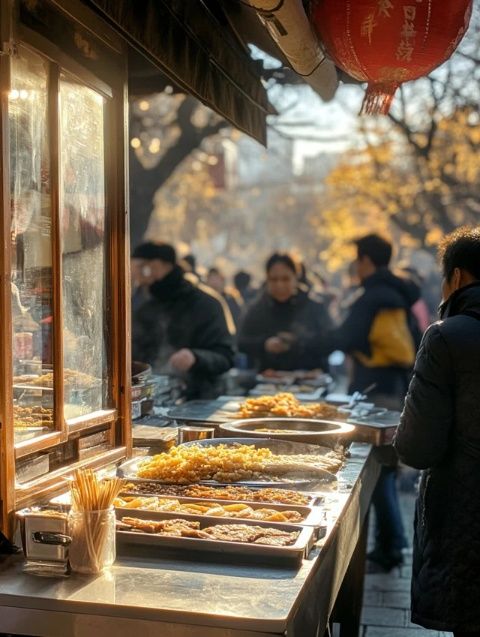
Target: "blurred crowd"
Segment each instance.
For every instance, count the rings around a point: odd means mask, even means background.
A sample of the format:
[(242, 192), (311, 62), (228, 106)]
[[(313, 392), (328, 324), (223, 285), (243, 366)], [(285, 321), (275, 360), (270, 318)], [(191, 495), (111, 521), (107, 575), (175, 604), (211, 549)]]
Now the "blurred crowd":
[[(331, 285), (313, 267), (309, 269), (290, 253), (276, 252), (267, 259), (263, 278), (255, 285), (249, 272), (240, 269), (229, 282), (220, 267), (198, 267), (193, 254), (179, 260), (173, 246), (163, 243), (145, 243), (135, 248), (132, 257), (132, 350), (133, 358), (151, 365), (155, 373), (179, 376), (185, 380), (185, 398), (212, 398), (222, 393), (222, 377), (231, 367), (259, 372), (267, 370), (314, 370), (333, 371), (328, 362), (347, 362), (340, 367), (348, 374), (350, 391), (361, 391), (370, 388), (379, 403), (397, 407), (405, 393), (408, 376), (421, 335), (434, 318), (439, 300), (439, 281), (423, 280), (413, 267), (405, 266), (394, 272), (390, 267), (392, 256), (392, 243), (377, 235), (368, 235), (356, 241), (357, 257), (338, 286)], [(343, 352), (345, 356), (330, 357), (333, 352)]]

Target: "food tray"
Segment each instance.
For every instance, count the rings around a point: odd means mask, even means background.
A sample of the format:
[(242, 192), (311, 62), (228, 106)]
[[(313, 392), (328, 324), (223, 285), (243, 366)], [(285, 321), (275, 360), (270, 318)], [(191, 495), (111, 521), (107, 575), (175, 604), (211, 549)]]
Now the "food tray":
[(181, 405), (178, 405), (168, 410), (165, 416), (168, 419), (180, 422), (203, 423), (214, 423), (219, 424), (229, 420), (233, 420), (238, 419), (238, 412), (242, 399), (237, 400), (233, 399), (221, 400), (223, 399), (211, 400), (197, 400), (189, 401)]
[[(199, 441), (184, 442), (184, 446), (198, 445), (203, 446), (215, 446), (221, 444), (232, 445), (236, 444), (251, 445), (257, 448), (268, 448), (275, 454), (283, 454), (287, 455), (298, 454), (309, 454), (314, 455), (331, 451), (329, 448), (316, 445), (263, 438), (216, 438)], [(287, 480), (251, 480), (223, 483), (210, 480), (199, 481), (199, 484), (214, 486), (227, 486), (234, 485), (263, 488), (289, 488), (307, 490), (317, 490), (319, 484), (324, 482), (316, 478), (299, 478)], [(143, 456), (128, 460), (117, 469), (117, 474), (121, 477), (130, 479), (137, 478), (139, 464), (150, 459), (150, 456)], [(162, 481), (149, 478), (145, 481), (162, 483)]]
[[(257, 561), (279, 564), (287, 563), (293, 566), (299, 566), (304, 558), (307, 557), (316, 540), (313, 527), (266, 522), (242, 521), (237, 520), (233, 523), (268, 528), (275, 528), (283, 531), (294, 532), (301, 532), (294, 544), (282, 547), (197, 538), (160, 536), (155, 534), (124, 530), (117, 527), (117, 545), (121, 551), (122, 545), (133, 545), (150, 547), (149, 555), (153, 555), (151, 549), (180, 551), (183, 557), (188, 557), (189, 552), (200, 552), (218, 556), (223, 563), (226, 556), (235, 560), (255, 559)], [(151, 520), (163, 520), (172, 518), (166, 514), (147, 511), (130, 511), (126, 514), (117, 510), (116, 515), (119, 520), (123, 517), (134, 517)], [(226, 524), (225, 519), (209, 518), (202, 517), (198, 519), (201, 529), (210, 526)], [(175, 519), (187, 519), (185, 515), (177, 515)]]
[[(203, 502), (207, 502), (213, 505), (217, 504), (222, 506), (239, 504), (248, 506), (255, 510), (267, 508), (280, 512), (287, 511), (296, 511), (303, 516), (303, 520), (296, 522), (283, 522), (279, 521), (273, 522), (259, 520), (258, 522), (270, 524), (284, 524), (296, 526), (311, 526), (318, 530), (321, 527), (325, 526), (325, 517), (323, 509), (319, 507), (258, 502), (251, 502), (236, 500), (230, 500), (207, 498), (195, 498), (184, 496), (154, 496), (162, 499), (171, 500), (176, 500), (182, 503), (190, 503), (199, 504)], [(169, 511), (158, 511), (168, 517), (174, 519), (179, 517), (187, 519), (198, 520), (210, 520), (212, 524), (223, 521), (227, 524), (232, 523), (257, 522), (251, 518), (231, 517), (220, 517), (189, 513)], [(141, 517), (145, 517), (143, 514), (151, 514), (156, 512), (148, 509), (115, 507), (117, 511), (121, 512), (124, 516), (130, 515), (134, 518), (137, 512), (142, 513)], [(123, 495), (129, 495), (141, 497), (150, 497), (145, 495), (133, 494), (128, 494), (128, 492), (123, 492), (119, 497)]]
[(301, 402), (317, 402), (321, 400), (325, 393), (325, 388), (323, 387), (318, 388), (299, 385), (277, 385), (270, 383), (261, 383), (249, 391), (249, 397), (257, 397), (267, 395), (272, 395), (278, 392), (290, 392)]
[[(125, 489), (121, 492), (125, 495), (144, 497), (170, 497), (178, 499), (181, 498), (187, 498), (193, 501), (206, 501), (213, 500), (225, 503), (236, 502), (241, 502), (249, 505), (254, 504), (260, 504), (265, 507), (269, 507), (271, 505), (275, 507), (282, 503), (276, 503), (263, 501), (247, 500), (232, 500), (216, 498), (200, 497), (202, 498), (178, 495), (172, 495), (168, 496), (154, 492), (149, 492), (139, 493)], [(313, 495), (297, 488), (292, 490), (299, 492), (309, 500), (305, 505), (291, 505), (287, 504), (286, 506), (316, 506), (323, 502), (323, 497)], [(136, 478), (129, 478), (129, 483), (137, 484), (146, 483), (155, 483), (160, 485), (163, 484), (155, 480)], [(222, 488), (222, 486), (229, 486), (231, 485), (225, 485), (216, 484), (211, 486), (214, 488)], [(283, 489), (287, 487), (277, 485), (273, 488)], [(260, 487), (248, 487), (254, 491), (260, 489)], [(193, 485), (183, 485), (185, 486), (194, 486)], [(168, 487), (173, 485), (164, 485)], [(237, 484), (232, 486), (240, 486)], [(199, 483), (193, 483), (198, 485)]]
[[(214, 486), (220, 486), (239, 485), (248, 487), (271, 488), (282, 488), (282, 486), (286, 488), (308, 488), (314, 482), (318, 482), (308, 479), (297, 479), (289, 481), (283, 480), (274, 481), (272, 480), (259, 481), (249, 480), (233, 482), (219, 482), (212, 480), (206, 480), (198, 481), (199, 484)], [(120, 477), (130, 479), (137, 478), (138, 470), (140, 463), (150, 459), (152, 456), (143, 456), (130, 459), (118, 467), (117, 474)], [(151, 482), (156, 482), (162, 484), (172, 484), (150, 478), (144, 480)], [(193, 441), (196, 443), (199, 441)]]
[[(267, 436), (272, 439), (289, 440), (294, 442), (321, 443), (327, 444), (336, 443), (341, 438), (350, 438), (354, 430), (354, 426), (346, 423), (319, 419), (281, 418), (249, 418), (226, 423), (219, 426), (221, 430), (231, 433), (263, 438)], [(263, 429), (270, 429), (279, 431), (260, 431)]]
[(315, 374), (311, 372), (299, 371), (284, 372), (276, 371), (272, 375), (265, 373), (257, 374), (256, 380), (260, 383), (265, 383), (285, 386), (297, 384), (315, 387), (326, 387), (332, 383), (333, 381), (332, 377), (328, 374), (321, 372)]

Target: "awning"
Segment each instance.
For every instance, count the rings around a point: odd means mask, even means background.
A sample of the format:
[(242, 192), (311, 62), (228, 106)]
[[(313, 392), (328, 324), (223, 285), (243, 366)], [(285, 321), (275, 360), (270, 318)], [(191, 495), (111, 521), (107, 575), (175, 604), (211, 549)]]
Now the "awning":
[[(201, 0), (88, 0), (87, 3), (94, 6), (107, 18), (132, 46), (184, 91), (190, 93), (217, 112), (239, 129), (265, 144), (266, 140), (266, 116), (275, 112), (269, 102), (256, 65), (229, 30), (228, 23), (222, 25)], [(147, 93), (156, 83), (148, 73), (138, 73), (138, 64), (130, 83), (134, 93)]]

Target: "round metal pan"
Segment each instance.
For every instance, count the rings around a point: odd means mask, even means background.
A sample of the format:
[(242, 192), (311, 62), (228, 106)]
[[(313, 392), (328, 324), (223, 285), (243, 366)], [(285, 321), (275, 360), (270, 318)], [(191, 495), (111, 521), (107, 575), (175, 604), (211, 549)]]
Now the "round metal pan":
[(350, 437), (355, 429), (354, 425), (334, 421), (311, 419), (283, 418), (251, 418), (224, 423), (219, 426), (221, 430), (237, 436), (257, 437), (308, 443), (330, 446)]

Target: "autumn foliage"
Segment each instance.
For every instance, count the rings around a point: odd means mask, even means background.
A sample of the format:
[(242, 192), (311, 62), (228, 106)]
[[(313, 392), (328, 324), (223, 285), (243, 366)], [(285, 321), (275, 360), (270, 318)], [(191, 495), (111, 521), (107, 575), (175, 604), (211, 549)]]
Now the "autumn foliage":
[(325, 199), (310, 221), (324, 241), (326, 235), (330, 241), (322, 253), (334, 270), (351, 257), (345, 244), (364, 229), (393, 232), (397, 236), (400, 247), (433, 249), (443, 235), (462, 224), (478, 221), (480, 210), (480, 128), (478, 111), (473, 108), (457, 109), (450, 117), (444, 117), (435, 123), (434, 130), (416, 132), (408, 127), (405, 121), (397, 121), (389, 130), (374, 128), (364, 132), (365, 145), (356, 152), (349, 152), (327, 178)]

